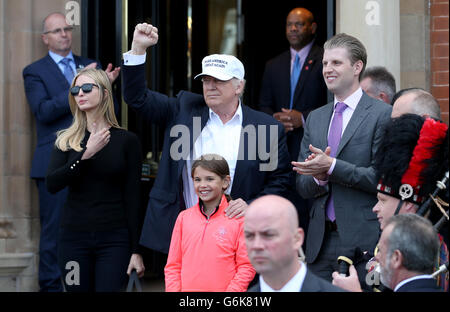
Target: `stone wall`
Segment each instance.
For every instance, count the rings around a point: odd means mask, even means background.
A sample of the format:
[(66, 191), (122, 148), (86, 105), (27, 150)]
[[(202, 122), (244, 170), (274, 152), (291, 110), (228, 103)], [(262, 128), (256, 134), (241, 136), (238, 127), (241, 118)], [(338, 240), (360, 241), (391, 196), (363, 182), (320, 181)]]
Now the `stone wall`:
[(391, 72), (396, 81), (400, 81), (400, 67), (399, 38), (400, 34), (399, 29), (399, 0), (366, 0), (362, 1), (348, 0), (336, 0), (336, 33), (344, 32), (359, 39), (365, 47), (367, 52), (367, 67), (376, 66), (384, 66)]
[[(46, 55), (47, 50), (40, 37), (42, 29), (42, 21), (49, 13), (58, 11), (64, 13), (66, 0), (0, 0), (0, 291), (38, 291), (37, 274), (39, 235), (40, 230), (37, 188), (29, 176), (32, 156), (36, 141), (34, 121), (25, 96), (22, 74), (23, 67)], [(80, 31), (75, 29), (73, 45), (75, 52), (79, 52), (80, 40)]]
[(414, 87), (421, 87), (430, 92), (430, 54), (429, 23), (428, 0), (400, 0), (400, 43), (401, 65), (401, 83), (396, 87), (399, 89)]

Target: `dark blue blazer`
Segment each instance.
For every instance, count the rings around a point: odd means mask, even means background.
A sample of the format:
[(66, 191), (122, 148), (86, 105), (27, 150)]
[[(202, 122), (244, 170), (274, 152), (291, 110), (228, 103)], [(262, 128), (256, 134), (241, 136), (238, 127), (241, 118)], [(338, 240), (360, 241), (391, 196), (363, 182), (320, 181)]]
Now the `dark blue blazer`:
[[(58, 66), (48, 54), (46, 56), (24, 68), (23, 73), (24, 84), (26, 96), (32, 112), (35, 117), (37, 136), (37, 144), (32, 161), (31, 174), (31, 178), (44, 178), (46, 174), (56, 136), (56, 131), (69, 127), (73, 118), (70, 110), (68, 98), (68, 91), (70, 86)], [(73, 55), (77, 69), (96, 61), (85, 58), (79, 56)], [(97, 62), (97, 68), (101, 68), (99, 62)]]
[[(307, 270), (305, 278), (301, 290), (299, 288), (299, 292), (347, 292), (340, 288), (333, 285), (329, 282), (317, 276), (309, 270)], [(261, 292), (259, 280), (255, 285), (248, 289), (248, 292)]]
[[(174, 224), (180, 211), (185, 208), (182, 193), (182, 170), (185, 164), (185, 158), (192, 149), (193, 144), (208, 120), (209, 109), (206, 104), (202, 95), (182, 91), (174, 98), (170, 98), (165, 95), (146, 89), (145, 64), (136, 66), (122, 66), (123, 84), (123, 93), (126, 103), (138, 112), (146, 122), (160, 125), (164, 130), (164, 142), (157, 177), (149, 196), (149, 201), (140, 243), (149, 248), (167, 253)], [(242, 105), (243, 119), (242, 123), (243, 129), (248, 125), (265, 125), (266, 139), (260, 144), (260, 148), (264, 142), (267, 151), (269, 146), (274, 147), (272, 159), (277, 156), (277, 162), (273, 171), (260, 171), (260, 164), (265, 162), (259, 158), (258, 149), (249, 151), (256, 153), (255, 157), (249, 156), (247, 149), (248, 145), (248, 137), (240, 142), (242, 150), (246, 151), (242, 160), (237, 161), (235, 174), (230, 196), (235, 199), (241, 198), (247, 202), (266, 194), (276, 194), (286, 197), (288, 192), (291, 170), (283, 126), (271, 116)], [(174, 131), (175, 138), (170, 136), (171, 130), (184, 128), (190, 137), (189, 148), (185, 150), (183, 158), (177, 160), (171, 157), (170, 148), (179, 143), (180, 133)], [(198, 133), (193, 133), (194, 126), (193, 117), (200, 117), (200, 127)], [(256, 130), (251, 136), (254, 143), (263, 138)], [(278, 145), (270, 144), (270, 130), (274, 138), (278, 139)], [(271, 129), (266, 125), (272, 125)]]
[(408, 282), (400, 287), (396, 292), (442, 292), (443, 290), (437, 285), (437, 281), (435, 279), (431, 278), (426, 278), (424, 279), (419, 279)]
[[(317, 45), (313, 44), (302, 68), (301, 74), (295, 90), (293, 104), (293, 109), (301, 112), (306, 120), (309, 112), (321, 106), (327, 104), (327, 88), (322, 73), (322, 68), (323, 48)], [(290, 84), (291, 58), (290, 50), (288, 50), (272, 59), (267, 62), (263, 76), (259, 102), (259, 109), (271, 115), (276, 112), (281, 112), (281, 108), (285, 108), (289, 109), (291, 88)], [(303, 126), (287, 133), (287, 142), (290, 155), (292, 160), (296, 161), (300, 150), (300, 145), (303, 134)]]

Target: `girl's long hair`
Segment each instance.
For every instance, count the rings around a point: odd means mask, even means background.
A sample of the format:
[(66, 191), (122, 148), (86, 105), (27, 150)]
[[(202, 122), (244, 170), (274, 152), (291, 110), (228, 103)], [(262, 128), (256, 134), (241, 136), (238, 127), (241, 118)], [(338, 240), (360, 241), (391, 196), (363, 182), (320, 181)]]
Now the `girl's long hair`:
[[(68, 98), (73, 119), (72, 124), (66, 129), (61, 130), (56, 133), (57, 137), (55, 145), (59, 150), (66, 151), (72, 149), (78, 152), (82, 151), (81, 142), (85, 136), (85, 132), (87, 128), (87, 119), (85, 111), (80, 110), (73, 95), (69, 92)], [(100, 101), (97, 112), (99, 116), (103, 116), (110, 127), (121, 128), (118, 123), (114, 110), (114, 105), (112, 95), (112, 89), (111, 84), (107, 75), (103, 70), (87, 68), (79, 72), (72, 81), (71, 88), (74, 87), (79, 76), (85, 76), (94, 80), (95, 84), (99, 86)]]
[[(217, 154), (204, 154), (194, 161), (191, 171), (191, 177), (194, 178), (194, 172), (197, 167), (201, 167), (206, 170), (212, 172), (216, 174), (223, 179), (230, 175), (229, 167), (227, 161), (221, 156)], [(227, 201), (232, 200), (231, 195), (225, 194)]]

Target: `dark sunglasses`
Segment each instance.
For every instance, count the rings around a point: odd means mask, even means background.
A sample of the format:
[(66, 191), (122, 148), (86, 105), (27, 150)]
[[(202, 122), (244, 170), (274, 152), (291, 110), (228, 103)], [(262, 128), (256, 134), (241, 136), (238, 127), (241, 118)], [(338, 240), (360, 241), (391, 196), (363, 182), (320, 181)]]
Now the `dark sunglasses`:
[(85, 93), (90, 93), (92, 90), (94, 86), (98, 88), (99, 88), (99, 86), (95, 84), (91, 83), (86, 83), (80, 86), (75, 86), (70, 89), (70, 93), (74, 96), (78, 95), (80, 89)]

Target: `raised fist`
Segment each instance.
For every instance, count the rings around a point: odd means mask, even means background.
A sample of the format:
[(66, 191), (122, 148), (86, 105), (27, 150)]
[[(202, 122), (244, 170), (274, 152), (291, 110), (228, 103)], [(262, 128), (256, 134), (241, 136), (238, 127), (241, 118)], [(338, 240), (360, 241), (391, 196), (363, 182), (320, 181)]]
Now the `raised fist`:
[(156, 44), (158, 40), (158, 28), (146, 23), (136, 24), (135, 30), (133, 36), (132, 47), (131, 49), (133, 54), (141, 55), (144, 54), (147, 48)]

